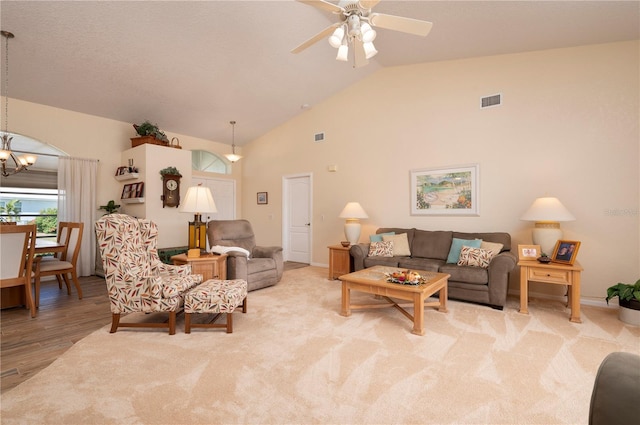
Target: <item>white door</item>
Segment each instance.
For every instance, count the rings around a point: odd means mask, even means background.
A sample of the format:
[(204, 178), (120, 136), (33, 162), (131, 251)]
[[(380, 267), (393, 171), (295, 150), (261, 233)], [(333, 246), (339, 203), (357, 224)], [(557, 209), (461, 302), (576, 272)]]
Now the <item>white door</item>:
[(309, 264), (311, 256), (311, 198), (311, 174), (291, 176), (284, 177), (283, 184), (284, 201), (283, 210), (283, 229), (284, 233), (283, 238), (283, 252), (285, 261), (289, 261), (305, 263)]

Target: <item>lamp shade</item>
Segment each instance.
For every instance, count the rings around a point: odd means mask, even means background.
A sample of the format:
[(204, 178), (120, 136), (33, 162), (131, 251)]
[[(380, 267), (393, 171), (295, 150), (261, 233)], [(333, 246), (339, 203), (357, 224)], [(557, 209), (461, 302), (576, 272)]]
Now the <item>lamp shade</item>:
[(194, 221), (189, 223), (188, 244), (190, 251), (195, 250), (195, 256), (199, 256), (199, 252), (206, 248), (206, 224), (201, 219), (201, 213), (214, 213), (218, 211), (209, 188), (198, 185), (189, 188), (184, 201), (180, 209), (181, 212), (194, 213)]
[(184, 201), (180, 208), (180, 212), (191, 213), (215, 213), (217, 210), (213, 197), (209, 188), (198, 185), (189, 188)]
[(536, 199), (526, 212), (522, 215), (520, 219), (526, 221), (551, 222), (572, 221), (576, 219), (564, 206), (556, 197), (543, 197)]
[(342, 211), (338, 217), (348, 219), (353, 219), (368, 218), (367, 214), (358, 202), (349, 202)]

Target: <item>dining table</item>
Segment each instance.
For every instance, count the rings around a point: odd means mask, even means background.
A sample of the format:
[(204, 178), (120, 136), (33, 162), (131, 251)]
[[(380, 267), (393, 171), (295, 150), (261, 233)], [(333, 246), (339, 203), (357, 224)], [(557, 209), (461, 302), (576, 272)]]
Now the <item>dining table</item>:
[[(17, 287), (1, 288), (0, 307), (2, 309), (16, 307), (26, 305), (26, 300), (24, 286), (15, 286)], [(36, 239), (36, 244), (34, 250), (35, 254), (46, 254), (51, 253), (64, 252), (66, 245), (55, 240), (45, 239)]]

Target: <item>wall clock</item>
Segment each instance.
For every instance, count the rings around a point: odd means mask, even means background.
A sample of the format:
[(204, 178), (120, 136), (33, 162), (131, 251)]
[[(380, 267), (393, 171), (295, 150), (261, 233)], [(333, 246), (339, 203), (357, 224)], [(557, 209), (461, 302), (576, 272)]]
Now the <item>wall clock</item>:
[(180, 203), (180, 175), (170, 175), (166, 174), (168, 175), (163, 175), (163, 194), (162, 198), (163, 202), (163, 207), (178, 207)]

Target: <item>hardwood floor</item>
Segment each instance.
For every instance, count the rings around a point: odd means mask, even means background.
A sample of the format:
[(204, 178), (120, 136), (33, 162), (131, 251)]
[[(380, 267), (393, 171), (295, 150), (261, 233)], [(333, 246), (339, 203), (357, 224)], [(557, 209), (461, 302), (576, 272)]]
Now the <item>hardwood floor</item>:
[[(28, 310), (22, 307), (8, 309), (0, 311), (0, 355), (1, 369), (0, 380), (2, 393), (20, 384), (48, 366), (75, 343), (96, 330), (111, 323), (111, 315), (105, 282), (103, 278), (92, 276), (79, 278), (83, 293), (83, 300), (78, 300), (76, 291), (72, 288), (71, 295), (67, 295), (65, 287), (59, 289), (56, 281), (42, 282), (40, 304), (37, 316), (32, 319)], [(285, 271), (308, 266), (302, 263), (285, 262)]]

